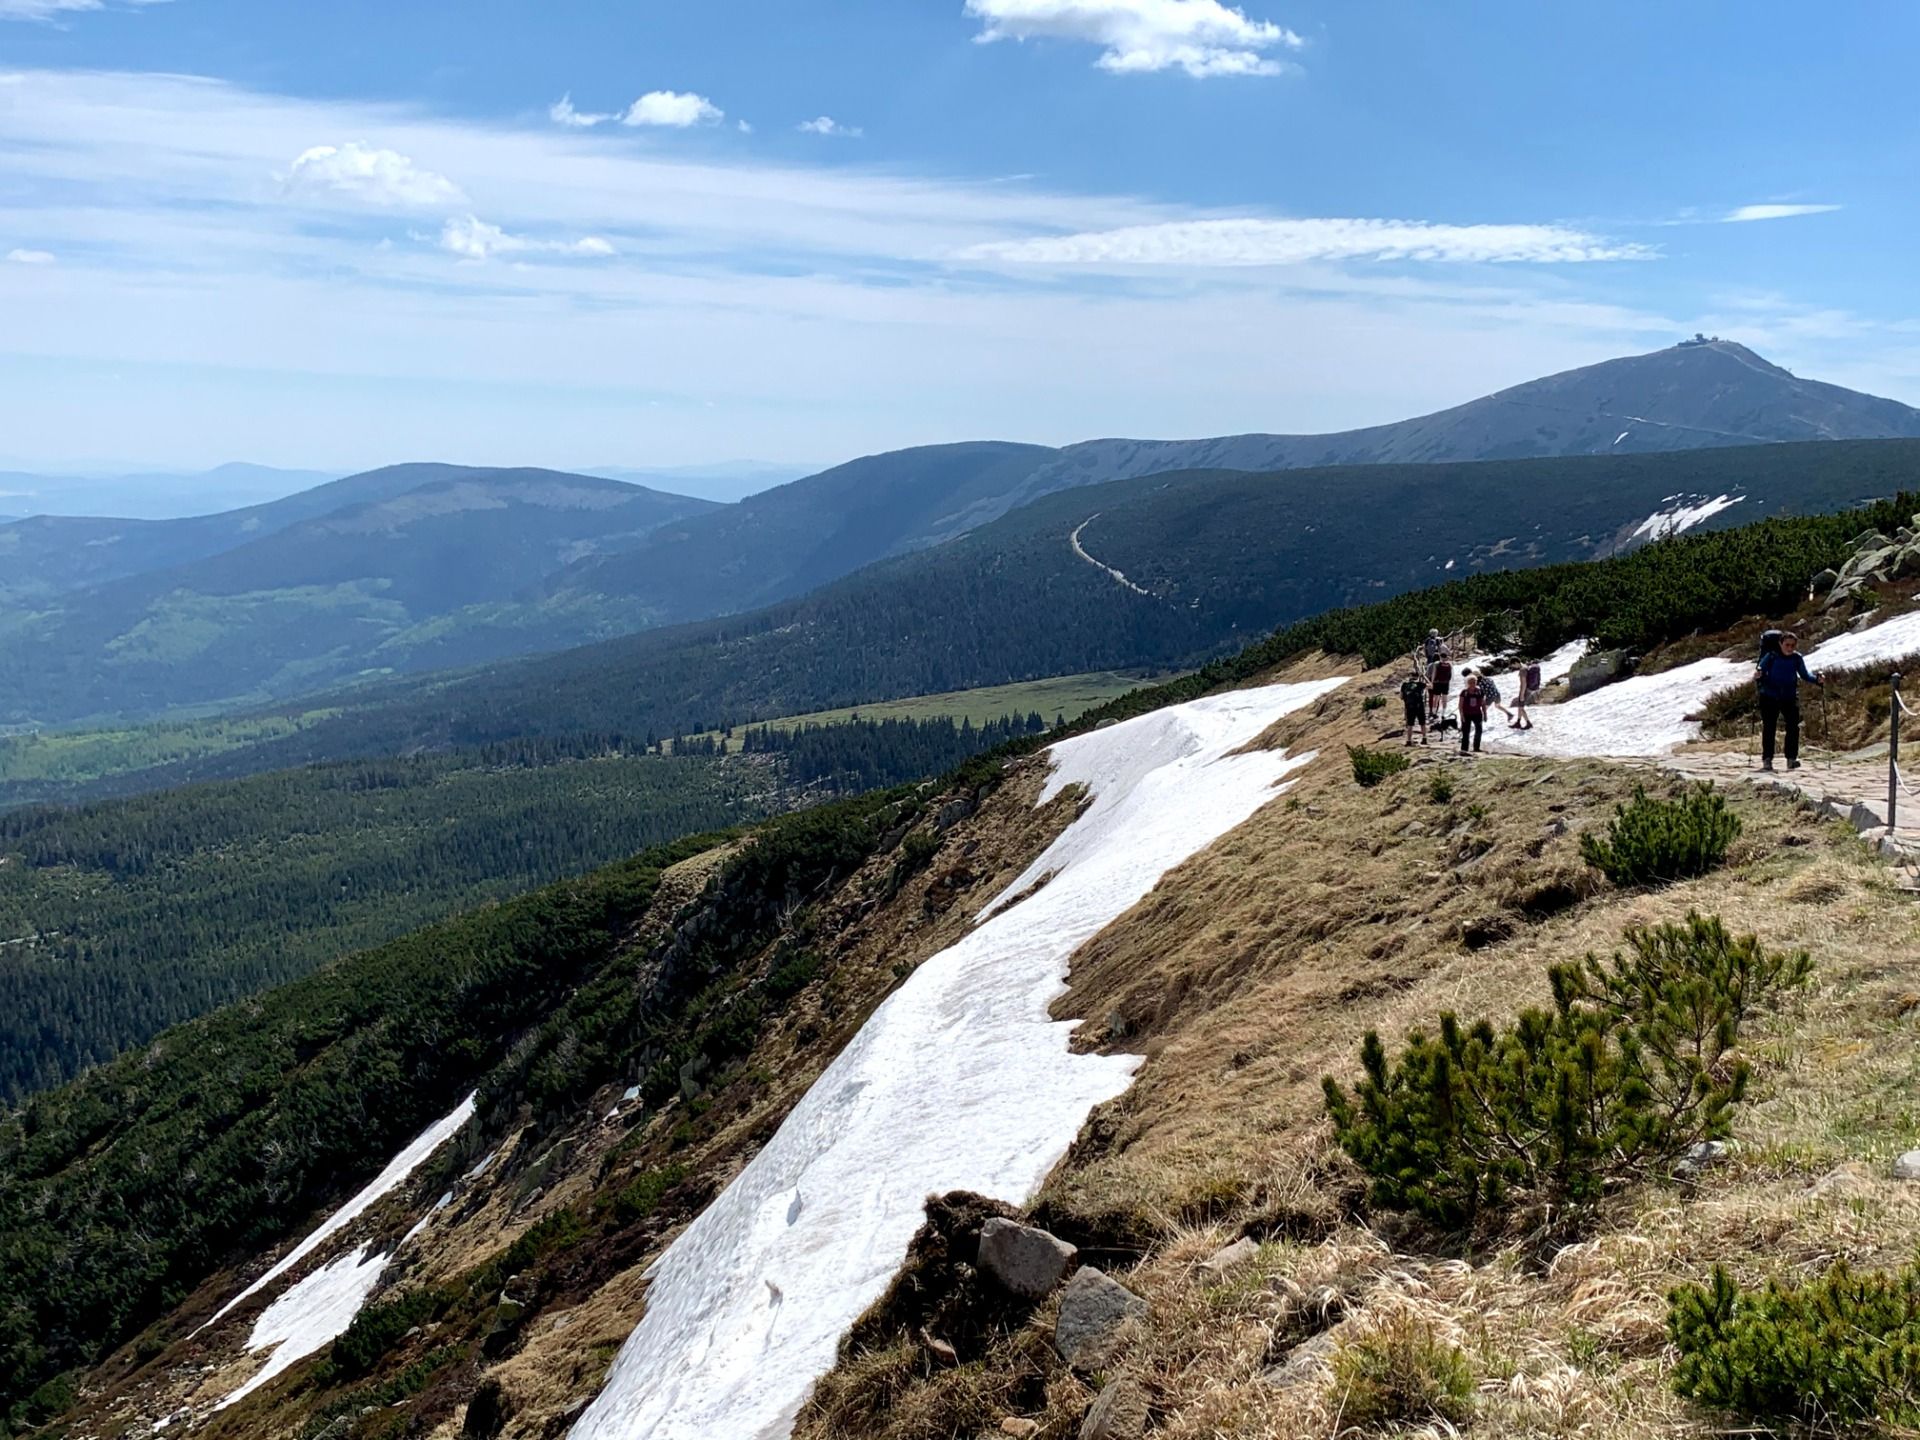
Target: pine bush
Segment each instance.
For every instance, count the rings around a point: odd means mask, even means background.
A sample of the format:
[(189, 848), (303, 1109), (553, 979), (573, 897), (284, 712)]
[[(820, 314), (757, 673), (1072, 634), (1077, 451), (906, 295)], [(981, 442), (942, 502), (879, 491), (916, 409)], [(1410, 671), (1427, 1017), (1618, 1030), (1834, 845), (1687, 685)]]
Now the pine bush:
[(1364, 788), (1371, 788), (1390, 776), (1404, 771), (1411, 766), (1411, 759), (1400, 750), (1379, 750), (1351, 745), (1347, 747), (1355, 781)]
[(1660, 885), (1705, 874), (1722, 864), (1731, 845), (1742, 829), (1739, 818), (1727, 810), (1723, 797), (1706, 783), (1688, 789), (1677, 801), (1654, 799), (1638, 786), (1631, 802), (1618, 807), (1603, 839), (1589, 833), (1581, 837), (1581, 853), (1588, 864), (1602, 871), (1612, 883), (1625, 887)]
[(1763, 1422), (1791, 1422), (1827, 1430), (1876, 1422), (1904, 1429), (1920, 1428), (1920, 1264), (1910, 1264), (1897, 1272), (1856, 1274), (1841, 1260), (1814, 1281), (1792, 1288), (1772, 1281), (1762, 1292), (1742, 1292), (1725, 1270), (1716, 1266), (1708, 1286), (1685, 1286), (1670, 1295), (1668, 1331), (1680, 1356), (1672, 1382), (1680, 1395)]
[(1627, 952), (1550, 968), (1554, 1008), (1528, 1010), (1503, 1029), (1484, 1019), (1466, 1026), (1451, 1012), (1441, 1014), (1436, 1035), (1415, 1029), (1395, 1060), (1374, 1031), (1365, 1036), (1360, 1057), (1364, 1075), (1351, 1095), (1331, 1076), (1323, 1084), (1339, 1143), (1372, 1178), (1373, 1204), (1414, 1213), (1443, 1228), (1467, 1229), (1522, 1202), (1544, 1203), (1563, 1213), (1587, 1207), (1619, 1183), (1665, 1173), (1690, 1146), (1729, 1134), (1731, 1111), (1744, 1097), (1750, 1073), (1734, 1052), (1742, 1022), (1753, 1009), (1807, 979), (1809, 957), (1768, 953), (1754, 938), (1730, 938), (1719, 920), (1690, 915), (1684, 924), (1626, 930)]

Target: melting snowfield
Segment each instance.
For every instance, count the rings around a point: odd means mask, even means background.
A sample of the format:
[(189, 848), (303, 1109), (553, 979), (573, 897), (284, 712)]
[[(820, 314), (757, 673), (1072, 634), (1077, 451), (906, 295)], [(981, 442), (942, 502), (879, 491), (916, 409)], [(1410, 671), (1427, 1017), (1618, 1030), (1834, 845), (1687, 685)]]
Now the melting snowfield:
[(1742, 501), (1745, 497), (1722, 494), (1710, 499), (1702, 497), (1669, 510), (1657, 511), (1636, 527), (1630, 538), (1661, 539), (1681, 533)]
[[(385, 1253), (369, 1256), (370, 1246), (364, 1245), (326, 1264), (292, 1286), (258, 1317), (246, 1343), (249, 1352), (273, 1350), (262, 1369), (215, 1405), (216, 1412), (232, 1406), (344, 1333), (378, 1284), (390, 1257)], [(473, 1116), (477, 1096), (470, 1094), (457, 1108), (418, 1136), (367, 1186), (318, 1227), (277, 1264), (228, 1303), (200, 1329), (204, 1330), (295, 1266), (402, 1183)], [(409, 1231), (402, 1245), (416, 1237), (450, 1198), (445, 1197)]]
[[(964, 1188), (1016, 1203), (1026, 1200), (1065, 1151), (1092, 1107), (1126, 1090), (1139, 1058), (1069, 1054), (1070, 1025), (1048, 1018), (1072, 952), (1152, 890), (1161, 876), (1254, 814), (1288, 772), (1312, 758), (1269, 751), (1235, 754), (1273, 722), (1344, 683), (1340, 679), (1235, 692), (1163, 710), (1055, 745), (1043, 803), (1070, 785), (1086, 785), (1094, 802), (989, 908), (968, 936), (924, 963), (877, 1011), (746, 1169), (656, 1262), (643, 1319), (620, 1353), (603, 1392), (571, 1433), (575, 1440), (782, 1440), (818, 1376), (833, 1365), (838, 1339), (893, 1278), (931, 1193)], [(1049, 873), (1047, 884), (1016, 904), (1013, 899)]]
[(371, 1182), (290, 1251), (280, 1261), (221, 1308), (201, 1329), (207, 1328), (293, 1268), (403, 1182), (449, 1138), (465, 1125), (475, 1112), (477, 1093), (469, 1095), (456, 1109), (420, 1134)]
[[(1712, 657), (1657, 674), (1631, 677), (1567, 702), (1533, 708), (1534, 730), (1515, 732), (1496, 719), (1488, 724), (1484, 745), (1489, 751), (1555, 756), (1657, 756), (1699, 737), (1699, 726), (1685, 718), (1698, 712), (1711, 695), (1752, 680), (1751, 662)], [(1920, 651), (1920, 612), (1910, 612), (1861, 632), (1836, 636), (1807, 654), (1809, 668), (1815, 671), (1887, 664)], [(1563, 649), (1546, 663), (1555, 665), (1567, 651)]]

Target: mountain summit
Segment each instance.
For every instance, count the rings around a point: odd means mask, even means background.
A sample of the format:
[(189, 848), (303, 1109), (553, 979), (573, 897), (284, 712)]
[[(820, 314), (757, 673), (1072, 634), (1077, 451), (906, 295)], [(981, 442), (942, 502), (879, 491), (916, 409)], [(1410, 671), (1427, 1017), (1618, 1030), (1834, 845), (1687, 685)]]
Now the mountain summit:
[(1899, 402), (1797, 377), (1735, 341), (1699, 336), (1659, 351), (1615, 359), (1529, 381), (1433, 414), (1373, 427), (1318, 435), (1257, 434), (1188, 441), (1097, 440), (1067, 447), (1056, 462), (1035, 474), (1028, 497), (1088, 481), (1194, 467), (1269, 470), (1328, 466), (1657, 452), (1772, 442), (1920, 437), (1920, 411)]

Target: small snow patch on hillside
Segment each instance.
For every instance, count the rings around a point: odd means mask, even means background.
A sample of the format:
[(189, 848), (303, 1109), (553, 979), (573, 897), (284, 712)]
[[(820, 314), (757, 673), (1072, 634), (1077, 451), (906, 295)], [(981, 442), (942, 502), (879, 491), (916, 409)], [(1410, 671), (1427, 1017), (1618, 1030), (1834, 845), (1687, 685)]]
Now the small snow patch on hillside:
[[(1681, 533), (1742, 501), (1745, 497), (1722, 494), (1712, 498), (1694, 497), (1670, 509), (1659, 510), (1642, 521), (1631, 534), (1630, 539), (1660, 539)], [(1666, 504), (1681, 497), (1670, 497)]]
[(362, 1246), (319, 1269), (291, 1287), (258, 1318), (248, 1340), (248, 1351), (273, 1350), (262, 1369), (215, 1406), (216, 1411), (232, 1406), (344, 1333), (378, 1284), (389, 1257), (384, 1254), (368, 1257), (369, 1246)]
[(294, 1267), (401, 1184), (448, 1139), (460, 1130), (475, 1113), (477, 1094), (470, 1094), (456, 1109), (421, 1133), (369, 1185), (355, 1195), (269, 1270), (222, 1307), (201, 1329), (213, 1324)]
[[(887, 1287), (921, 1221), (927, 1195), (962, 1188), (1016, 1203), (1026, 1200), (1065, 1151), (1093, 1106), (1127, 1089), (1139, 1057), (1071, 1054), (1070, 1025), (1049, 1018), (1073, 951), (1146, 895), (1165, 873), (1250, 817), (1309, 756), (1243, 749), (1273, 722), (1344, 683), (1338, 679), (1233, 692), (1158, 711), (1054, 745), (1045, 799), (1082, 784), (1092, 803), (991, 905), (967, 937), (919, 966), (833, 1062), (762, 1151), (653, 1266), (644, 1317), (620, 1353), (603, 1392), (571, 1433), (580, 1440), (782, 1440), (848, 1326)], [(1049, 874), (1049, 882), (1017, 903), (1011, 901)]]

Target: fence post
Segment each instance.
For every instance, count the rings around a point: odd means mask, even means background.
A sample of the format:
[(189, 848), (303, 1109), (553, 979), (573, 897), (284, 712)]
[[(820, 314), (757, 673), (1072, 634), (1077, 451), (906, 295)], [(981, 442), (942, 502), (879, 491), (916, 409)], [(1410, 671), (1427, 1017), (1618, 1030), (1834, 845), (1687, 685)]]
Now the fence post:
[(1903, 704), (1900, 694), (1901, 673), (1894, 672), (1891, 678), (1890, 737), (1888, 809), (1888, 831), (1891, 835), (1896, 827), (1899, 784), (1898, 762), (1901, 712)]

